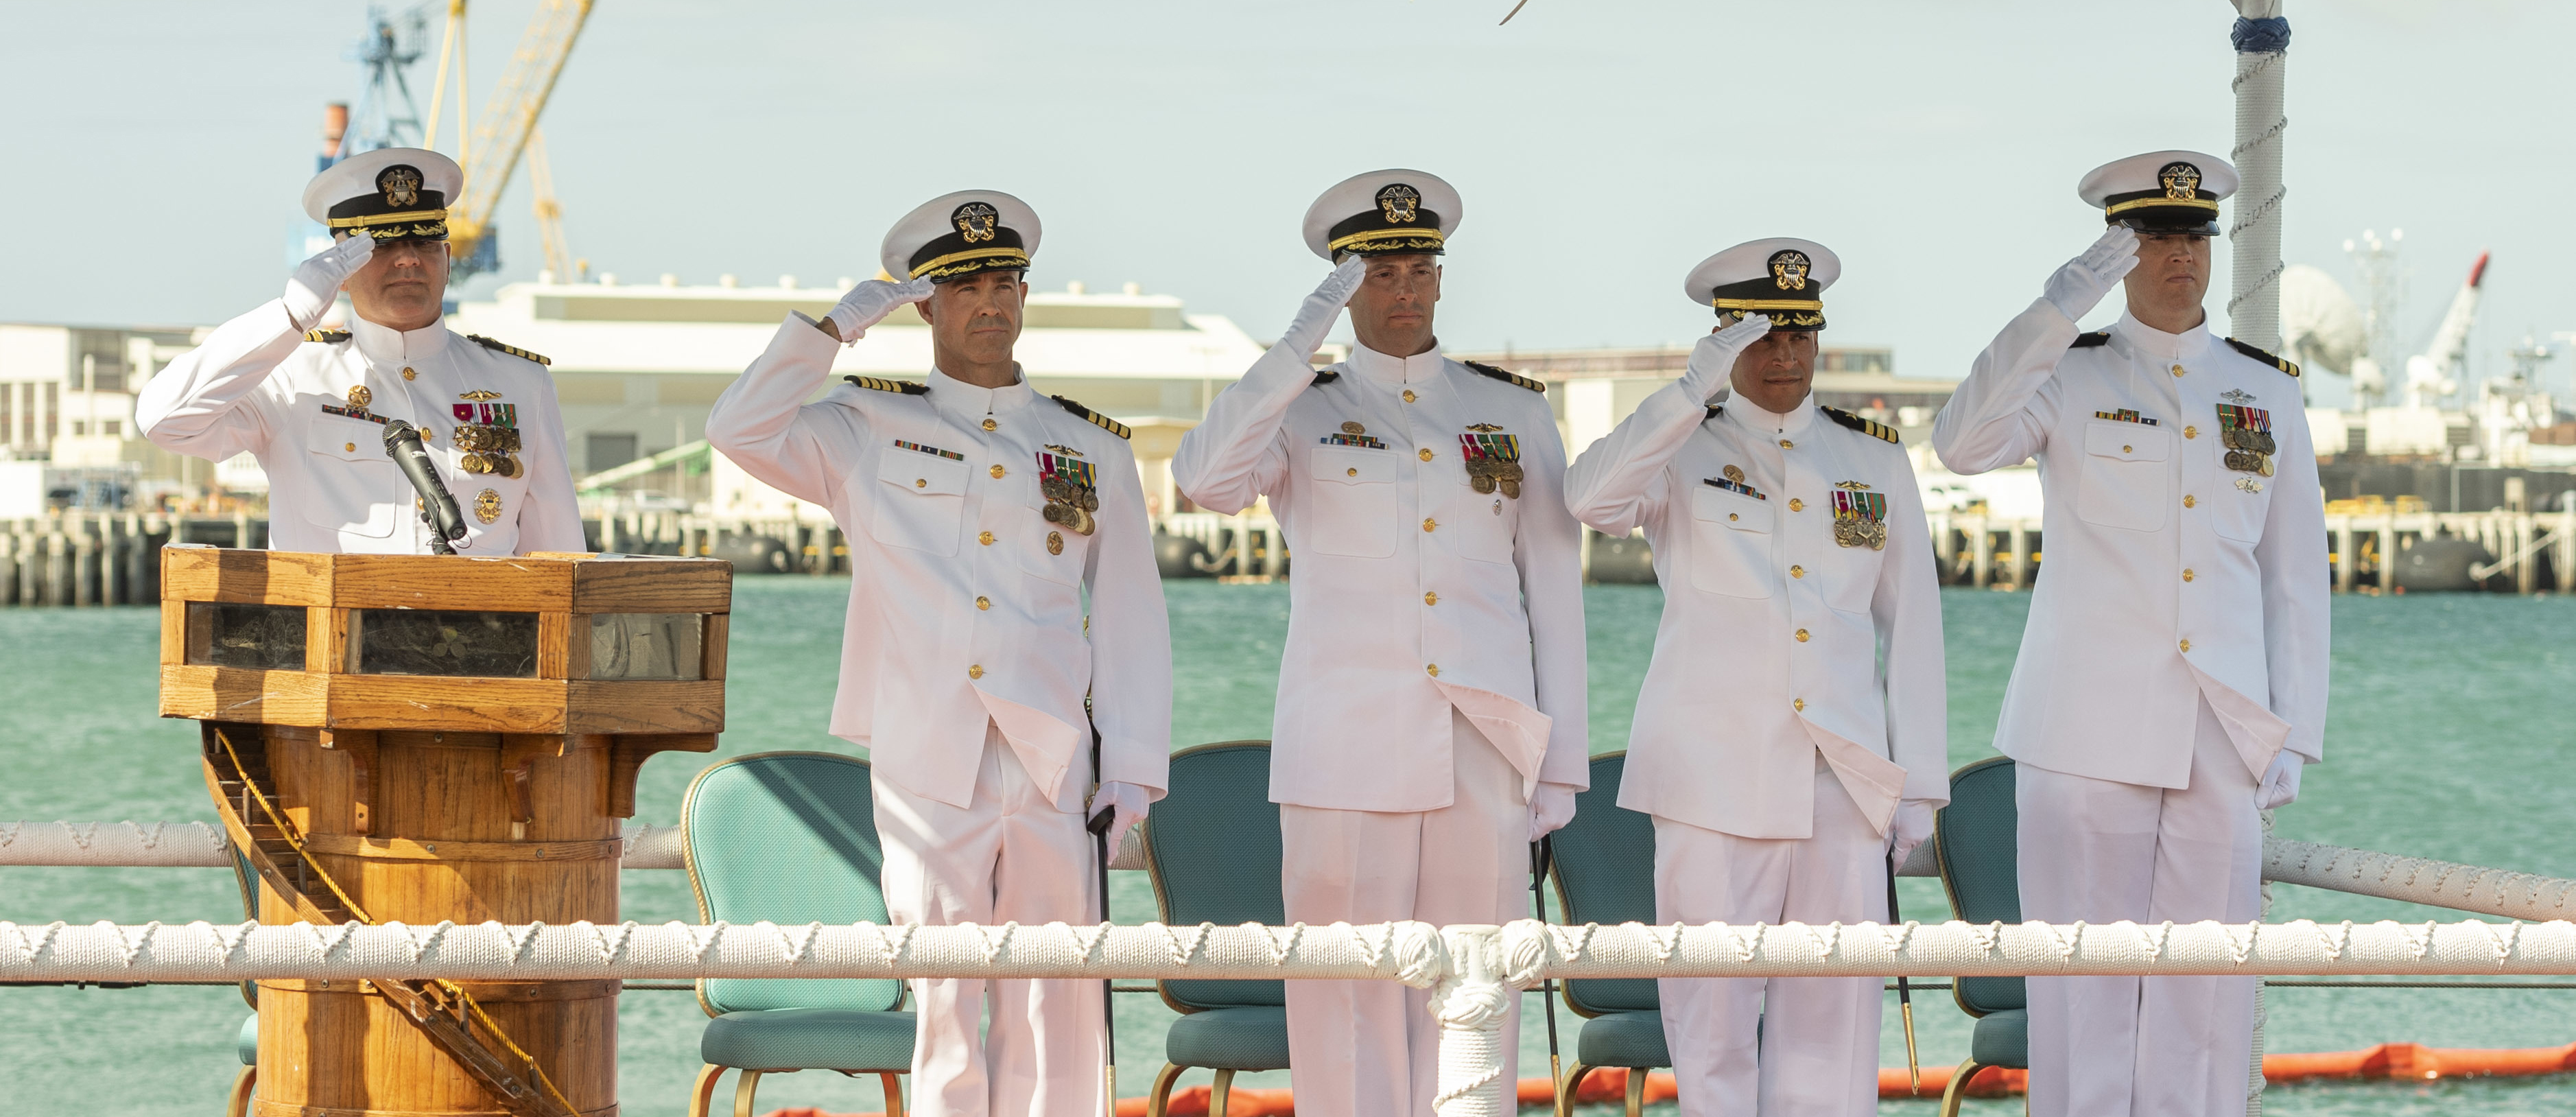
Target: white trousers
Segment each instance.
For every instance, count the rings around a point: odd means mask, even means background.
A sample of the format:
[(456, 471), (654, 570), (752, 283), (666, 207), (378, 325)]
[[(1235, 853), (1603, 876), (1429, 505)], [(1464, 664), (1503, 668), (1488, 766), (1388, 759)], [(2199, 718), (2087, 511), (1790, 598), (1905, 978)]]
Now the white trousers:
[[(1452, 711), (1456, 790), (1451, 806), (1424, 812), (1366, 812), (1281, 805), (1283, 899), (1288, 920), (1316, 925), (1414, 920), (1444, 924), (1496, 924), (1527, 914), (1529, 812), (1517, 770), (1472, 725)], [(1293, 1081), (1299, 1113), (1344, 1117), (1429, 1117), (1437, 1086), (1438, 1027), (1428, 1010), (1429, 993), (1389, 981), (1290, 980), (1285, 987)], [(1504, 1024), (1504, 1082), (1515, 1081), (1519, 997)]]
[[(2017, 775), (2019, 885), (2023, 918), (2054, 923), (2251, 921), (2260, 915), (2261, 828), (2254, 804), (2256, 781), (2205, 700), (2200, 706), (2187, 789), (2171, 790), (2087, 778), (2020, 765)], [(2245, 1111), (2256, 977), (2029, 977), (2030, 1110), (2035, 1117), (2240, 1117)]]
[[(1684, 1117), (1839, 1117), (1877, 1113), (1882, 978), (1662, 979), (1658, 982), (1663, 1021)], [(1873, 828), (1829, 769), (1816, 773), (1812, 837), (1804, 839), (1747, 839), (1656, 816), (1654, 867), (1658, 922), (1753, 924), (1795, 921), (1817, 924), (1882, 920), (1886, 914), (1885, 839)]]
[[(897, 925), (1096, 923), (1100, 918), (1095, 852), (1081, 812), (1089, 782), (1087, 758), (1079, 759), (1055, 802), (1045, 799), (997, 729), (989, 725), (970, 807), (960, 809), (880, 781), (875, 784), (876, 823), (884, 852), (882, 883), (890, 915)], [(1086, 980), (946, 979), (911, 981), (918, 1030), (912, 1070), (913, 1112), (925, 1117), (1056, 1117), (1101, 1114), (1104, 1034), (1102, 983)], [(989, 1001), (990, 1031), (979, 1038)]]

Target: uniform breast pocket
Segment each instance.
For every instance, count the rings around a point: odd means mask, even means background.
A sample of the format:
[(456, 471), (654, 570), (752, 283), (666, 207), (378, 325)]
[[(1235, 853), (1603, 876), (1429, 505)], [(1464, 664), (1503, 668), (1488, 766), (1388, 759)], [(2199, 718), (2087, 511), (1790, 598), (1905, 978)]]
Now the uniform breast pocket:
[(2085, 454), (2077, 509), (2081, 519), (2101, 526), (2151, 532), (2163, 528), (2172, 498), (2171, 464), (2172, 434), (2160, 428), (2131, 423), (2096, 421), (2087, 423), (2084, 435)]
[(2233, 541), (2250, 544), (2261, 542), (2271, 497), (2270, 480), (2258, 474), (2222, 469), (2217, 476), (2229, 482), (2229, 486), (2202, 500), (2209, 505), (2213, 530), (2220, 536)]
[(1392, 451), (1348, 448), (1318, 448), (1310, 456), (1310, 505), (1299, 512), (1306, 525), (1298, 544), (1321, 553), (1351, 557), (1382, 558), (1396, 553), (1397, 480), (1409, 466)]
[(1479, 494), (1470, 486), (1461, 481), (1451, 506), (1459, 533), (1457, 543), (1461, 555), (1470, 560), (1506, 564), (1513, 562), (1514, 536), (1520, 501), (1499, 493)]
[[(1846, 547), (1836, 543), (1823, 563), (1827, 583), (1825, 587), (1828, 606), (1841, 612), (1863, 614), (1870, 612), (1875, 590), (1883, 568), (1884, 550), (1871, 548), (1865, 545)], [(1898, 529), (1893, 525), (1883, 524), (1884, 529), (1891, 532)]]
[(1088, 553), (1098, 530), (1095, 512), (1095, 535), (1082, 535), (1069, 526), (1045, 520), (1041, 509), (1033, 508), (1027, 512), (1029, 527), (1021, 533), (1026, 538), (1019, 546), (1023, 569), (1033, 576), (1064, 586), (1079, 586)]
[(383, 449), (382, 426), (357, 420), (334, 420), (317, 423), (311, 434), (308, 467), (315, 498), (300, 511), (313, 524), (349, 535), (378, 539), (390, 537), (400, 518), (410, 510), (411, 487)]
[(1691, 583), (1698, 590), (1734, 597), (1763, 598), (1771, 597), (1773, 525), (1774, 513), (1769, 502), (1703, 484), (1693, 489), (1691, 498), (1692, 530)]
[(965, 461), (914, 451), (891, 449), (881, 453), (871, 534), (878, 542), (944, 556), (954, 555), (958, 550), (969, 467)]

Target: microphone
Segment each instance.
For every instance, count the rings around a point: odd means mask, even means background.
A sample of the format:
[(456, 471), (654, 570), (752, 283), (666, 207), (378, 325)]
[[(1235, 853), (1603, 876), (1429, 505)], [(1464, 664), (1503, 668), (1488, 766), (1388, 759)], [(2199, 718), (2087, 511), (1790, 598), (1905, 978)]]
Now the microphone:
[(467, 528), (455, 499), (440, 479), (415, 427), (405, 421), (387, 419), (383, 439), (386, 452), (408, 478), (422, 501), (422, 520), (432, 529), (431, 546), (434, 554), (451, 555), (456, 553), (449, 541), (466, 536)]

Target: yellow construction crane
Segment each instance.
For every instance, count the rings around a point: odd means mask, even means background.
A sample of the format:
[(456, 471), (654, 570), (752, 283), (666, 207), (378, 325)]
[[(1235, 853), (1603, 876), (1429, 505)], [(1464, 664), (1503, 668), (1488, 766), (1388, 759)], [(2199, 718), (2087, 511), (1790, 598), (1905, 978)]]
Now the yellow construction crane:
[[(592, 7), (592, 0), (541, 0), (507, 68), (461, 146), (458, 162), (466, 174), (463, 188), (449, 204), (450, 249), (455, 273), (460, 277), (498, 269), (493, 220), (502, 191), (537, 131), (537, 122)], [(457, 78), (458, 121), (467, 119), (464, 47), (466, 0), (451, 0), (425, 145), (434, 147), (451, 58)], [(538, 214), (551, 265), (564, 275), (569, 262), (556, 263), (562, 238), (548, 178), (540, 193)]]
[(575, 258), (570, 251), (561, 220), (561, 208), (555, 196), (548, 153), (542, 128), (532, 130), (527, 154), (532, 194), (532, 210), (538, 223), (546, 269), (560, 282), (576, 282), (586, 278), (587, 261)]

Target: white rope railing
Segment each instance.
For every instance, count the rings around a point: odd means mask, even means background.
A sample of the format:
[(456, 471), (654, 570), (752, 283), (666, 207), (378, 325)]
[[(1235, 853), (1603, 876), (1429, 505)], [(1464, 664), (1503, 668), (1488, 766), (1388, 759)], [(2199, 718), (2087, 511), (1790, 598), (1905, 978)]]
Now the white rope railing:
[(2263, 877), (2271, 881), (2533, 921), (2576, 919), (2576, 880), (2276, 838), (2266, 841)]

